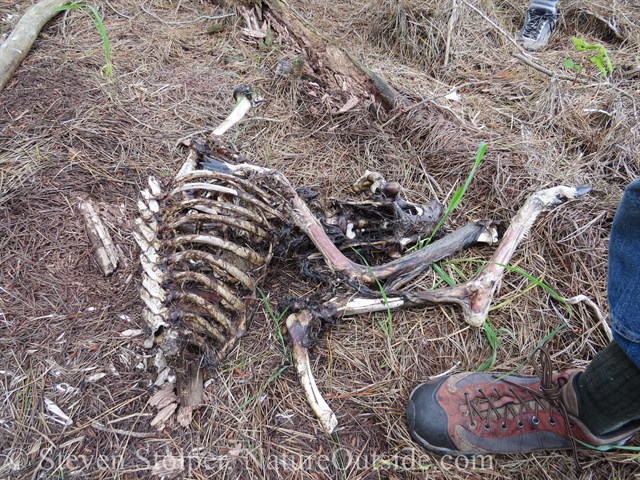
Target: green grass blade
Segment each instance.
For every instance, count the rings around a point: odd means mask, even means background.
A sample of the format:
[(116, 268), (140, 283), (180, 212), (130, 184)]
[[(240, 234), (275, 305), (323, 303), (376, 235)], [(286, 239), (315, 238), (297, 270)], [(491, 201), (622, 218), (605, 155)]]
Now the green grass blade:
[(429, 244), (435, 235), (461, 203), (465, 194), (474, 178), (479, 167), (486, 153), (487, 147), (487, 143), (483, 142), (479, 145), (476, 155), (474, 164), (464, 184), (458, 188), (452, 197), (444, 214), (428, 238), (419, 242), (417, 248), (419, 249)]
[(284, 365), (279, 368), (275, 373), (271, 375), (267, 381), (263, 383), (257, 392), (253, 395), (245, 402), (235, 409), (235, 414), (241, 411), (250, 404), (257, 399), (261, 395), (268, 385), (269, 385), (274, 381), (287, 369), (292, 365)]
[(287, 346), (286, 342), (282, 333), (283, 328), (282, 322), (289, 309), (288, 305), (278, 317), (275, 313), (266, 295), (260, 288), (256, 287), (256, 289), (261, 297), (261, 298), (269, 316), (271, 317), (274, 322), (275, 326), (274, 331), (276, 337), (278, 337), (284, 354), (289, 357), (290, 363), (293, 363), (290, 350)]
[(484, 361), (478, 369), (479, 372), (485, 371), (491, 369), (495, 362), (497, 358), (497, 351), (499, 346), (501, 342), (497, 334), (490, 321), (488, 319), (483, 323), (483, 328), (488, 342), (491, 348), (492, 352), (491, 357)]
[(113, 67), (111, 57), (111, 53), (110, 42), (107, 33), (107, 31), (102, 18), (94, 6), (81, 3), (71, 3), (57, 8), (56, 11), (64, 11), (79, 10), (84, 14), (89, 16), (100, 35), (102, 40), (105, 56), (106, 64), (103, 68), (104, 75), (108, 78), (113, 77)]
[(431, 266), (438, 276), (445, 282), (450, 286), (454, 286), (456, 282), (445, 272), (439, 264), (435, 263)]
[(93, 15), (92, 19), (94, 24), (98, 30), (103, 42), (103, 48), (104, 48), (106, 64), (104, 70), (105, 75), (107, 78), (111, 78), (113, 74), (113, 68), (111, 58), (111, 53), (110, 42), (108, 38), (106, 28), (103, 22), (102, 18), (98, 12), (93, 6), (89, 5), (88, 8)]
[(520, 274), (548, 293), (556, 300), (563, 304), (571, 317), (572, 310), (571, 306), (562, 295), (559, 294), (543, 281), (521, 269), (517, 267), (506, 264), (503, 264), (495, 262), (489, 262), (484, 260), (470, 259), (461, 259), (457, 260), (451, 260), (441, 263), (445, 264), (454, 263), (478, 263), (486, 265), (493, 263), (502, 267), (509, 271)]
[(640, 447), (636, 446), (612, 445), (608, 445), (594, 446), (584, 442), (578, 439), (574, 438), (577, 444), (579, 444), (589, 449), (603, 452), (607, 452), (611, 450), (622, 450), (636, 452), (640, 452)]

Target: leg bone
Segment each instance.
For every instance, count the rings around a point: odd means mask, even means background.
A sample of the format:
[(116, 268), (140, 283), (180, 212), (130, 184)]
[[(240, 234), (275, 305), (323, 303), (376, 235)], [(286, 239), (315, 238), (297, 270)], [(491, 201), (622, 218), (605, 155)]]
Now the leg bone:
[(308, 401), (312, 409), (320, 421), (323, 428), (329, 434), (333, 432), (338, 422), (335, 415), (322, 396), (318, 389), (310, 367), (309, 354), (306, 344), (307, 333), (312, 317), (308, 311), (301, 311), (296, 313), (289, 315), (286, 321), (287, 329), (292, 341), (292, 352), (299, 379), (304, 389)]

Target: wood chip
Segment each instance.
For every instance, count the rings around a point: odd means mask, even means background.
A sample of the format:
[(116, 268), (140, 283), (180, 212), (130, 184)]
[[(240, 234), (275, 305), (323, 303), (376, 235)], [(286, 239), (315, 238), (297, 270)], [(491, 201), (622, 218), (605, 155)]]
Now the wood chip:
[(358, 98), (355, 96), (351, 96), (349, 100), (337, 111), (337, 114), (340, 114), (345, 113), (355, 107), (359, 102)]
[(157, 426), (161, 426), (173, 415), (177, 408), (177, 403), (171, 403), (158, 412), (156, 416), (151, 422), (150, 424), (152, 427)]
[(172, 403), (177, 403), (177, 397), (175, 393), (173, 385), (167, 385), (167, 386), (159, 390), (150, 398), (149, 403), (150, 405), (155, 407), (158, 409), (163, 409), (168, 405)]

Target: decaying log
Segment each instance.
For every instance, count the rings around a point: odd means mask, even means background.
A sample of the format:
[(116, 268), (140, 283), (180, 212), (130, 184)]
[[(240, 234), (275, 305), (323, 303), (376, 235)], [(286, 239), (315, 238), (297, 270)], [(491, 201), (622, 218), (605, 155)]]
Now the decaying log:
[(373, 94), (382, 104), (388, 110), (392, 109), (403, 101), (399, 93), (383, 79), (368, 68), (335, 42), (320, 32), (309, 23), (284, 0), (262, 0), (261, 4), (264, 12), (272, 21), (272, 27), (286, 33), (295, 41), (305, 57), (306, 63), (313, 71), (314, 75), (331, 84), (339, 90), (347, 90), (353, 97), (361, 99), (368, 99)]
[(98, 214), (94, 205), (90, 200), (80, 198), (78, 206), (84, 217), (87, 235), (92, 245), (95, 258), (104, 275), (107, 276), (112, 274), (118, 266), (120, 257), (108, 229)]
[(44, 25), (58, 13), (60, 8), (67, 4), (69, 0), (42, 0), (35, 5), (29, 8), (18, 22), (10, 35), (0, 46), (0, 92), (2, 91), (22, 61), (30, 50)]

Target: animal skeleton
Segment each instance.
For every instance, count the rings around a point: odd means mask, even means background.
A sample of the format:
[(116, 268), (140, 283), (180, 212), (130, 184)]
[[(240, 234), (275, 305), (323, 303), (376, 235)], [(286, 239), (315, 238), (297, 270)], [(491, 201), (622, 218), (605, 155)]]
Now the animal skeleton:
[[(157, 384), (184, 374), (184, 368), (176, 366), (175, 361), (213, 366), (223, 360), (246, 330), (248, 317), (256, 301), (255, 288), (265, 273), (282, 227), (293, 226), (309, 238), (333, 275), (353, 284), (370, 285), (385, 281), (386, 299), (373, 294), (362, 298), (344, 295), (323, 302), (294, 304), (286, 323), (298, 374), (310, 404), (326, 432), (332, 432), (338, 423), (336, 417), (319, 392), (310, 368), (308, 349), (314, 341), (318, 325), (327, 320), (339, 316), (416, 306), (433, 303), (453, 303), (461, 306), (466, 322), (477, 327), (482, 326), (506, 265), (540, 213), (588, 192), (588, 187), (555, 187), (534, 193), (515, 216), (491, 259), (476, 277), (462, 284), (433, 290), (403, 291), (401, 287), (436, 262), (478, 242), (495, 242), (499, 238), (495, 223), (484, 221), (466, 225), (423, 248), (379, 266), (362, 265), (347, 258), (326, 231), (341, 223), (346, 238), (353, 239), (358, 231), (377, 227), (353, 218), (325, 218), (325, 228), (281, 172), (243, 162), (242, 157), (225, 146), (220, 138), (249, 111), (255, 99), (249, 88), (239, 87), (234, 93), (237, 106), (206, 142), (191, 141), (188, 157), (173, 180), (165, 185), (151, 177), (139, 203), (140, 217), (135, 238), (141, 249), (143, 316), (153, 334), (148, 344), (157, 346), (156, 365), (160, 369)], [(404, 221), (416, 226), (431, 221), (441, 213), (437, 207), (414, 204), (400, 198), (400, 187), (374, 172), (367, 172), (354, 185), (356, 191), (370, 190), (375, 200), (358, 204), (373, 208), (386, 209), (396, 222)], [(187, 424), (198, 401), (182, 401), (178, 419)], [(398, 240), (403, 245), (415, 240), (415, 236)], [(388, 224), (385, 220), (377, 223), (381, 228)]]

